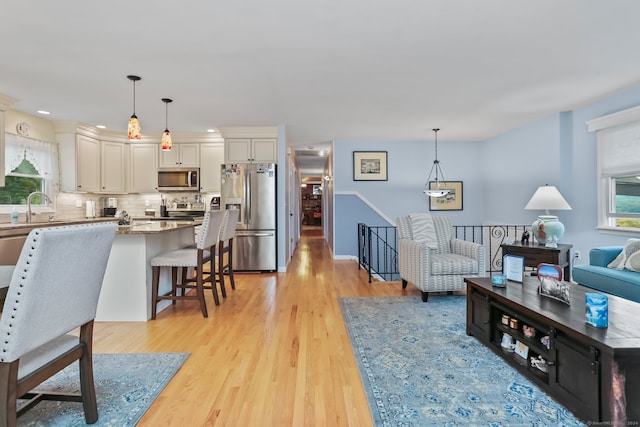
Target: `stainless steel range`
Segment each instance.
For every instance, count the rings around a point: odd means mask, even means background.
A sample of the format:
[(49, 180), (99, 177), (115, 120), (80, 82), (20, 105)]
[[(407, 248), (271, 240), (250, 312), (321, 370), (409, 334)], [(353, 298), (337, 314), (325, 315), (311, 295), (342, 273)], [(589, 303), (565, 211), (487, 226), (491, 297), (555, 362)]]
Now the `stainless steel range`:
[(166, 216), (163, 216), (163, 219), (167, 219), (189, 221), (196, 221), (201, 223), (203, 219), (205, 212), (205, 208), (204, 203), (175, 203), (174, 206), (168, 207), (166, 209)]

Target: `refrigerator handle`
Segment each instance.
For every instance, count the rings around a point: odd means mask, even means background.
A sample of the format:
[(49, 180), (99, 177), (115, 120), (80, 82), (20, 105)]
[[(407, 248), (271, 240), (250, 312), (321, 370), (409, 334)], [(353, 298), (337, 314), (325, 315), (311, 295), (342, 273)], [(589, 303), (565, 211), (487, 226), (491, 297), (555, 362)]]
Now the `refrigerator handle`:
[(248, 168), (245, 171), (245, 224), (249, 224), (251, 220), (251, 189), (250, 172)]

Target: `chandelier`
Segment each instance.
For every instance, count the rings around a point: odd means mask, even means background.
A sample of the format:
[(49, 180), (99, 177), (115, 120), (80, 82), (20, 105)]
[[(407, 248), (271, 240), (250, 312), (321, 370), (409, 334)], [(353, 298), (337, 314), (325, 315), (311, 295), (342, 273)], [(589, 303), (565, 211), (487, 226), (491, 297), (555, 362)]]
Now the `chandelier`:
[[(444, 176), (442, 172), (438, 158), (437, 143), (437, 132), (441, 129), (435, 128), (431, 130), (433, 130), (435, 134), (435, 159), (425, 185), (424, 194), (430, 197), (442, 197), (448, 194), (451, 190), (446, 188), (446, 185), (444, 180)], [(434, 183), (435, 184), (431, 185), (431, 177), (435, 170), (435, 176)], [(441, 181), (440, 176), (442, 179)]]

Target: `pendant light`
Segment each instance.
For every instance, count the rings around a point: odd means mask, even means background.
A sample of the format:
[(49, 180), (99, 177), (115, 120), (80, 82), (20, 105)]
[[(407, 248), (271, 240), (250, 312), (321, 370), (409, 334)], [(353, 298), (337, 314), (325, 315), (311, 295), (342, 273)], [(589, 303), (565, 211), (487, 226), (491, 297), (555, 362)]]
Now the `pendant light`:
[[(430, 197), (442, 197), (448, 194), (451, 190), (446, 188), (446, 186), (444, 183), (444, 176), (440, 167), (440, 163), (438, 159), (437, 144), (437, 132), (441, 129), (435, 128), (431, 130), (433, 130), (435, 134), (435, 159), (425, 185), (425, 190), (422, 192), (426, 195)], [(435, 169), (435, 185), (430, 187), (431, 176), (433, 173)], [(442, 180), (439, 179), (439, 176), (442, 177)]]
[(135, 82), (141, 80), (141, 77), (133, 75), (128, 75), (127, 78), (133, 82), (133, 113), (129, 120), (128, 125), (128, 140), (141, 140), (141, 127), (138, 119), (135, 113)]
[(170, 132), (168, 129), (168, 104), (172, 102), (172, 99), (162, 98), (162, 100), (165, 104), (165, 130), (162, 136), (161, 143), (161, 147), (163, 151), (170, 151), (172, 148), (172, 137)]

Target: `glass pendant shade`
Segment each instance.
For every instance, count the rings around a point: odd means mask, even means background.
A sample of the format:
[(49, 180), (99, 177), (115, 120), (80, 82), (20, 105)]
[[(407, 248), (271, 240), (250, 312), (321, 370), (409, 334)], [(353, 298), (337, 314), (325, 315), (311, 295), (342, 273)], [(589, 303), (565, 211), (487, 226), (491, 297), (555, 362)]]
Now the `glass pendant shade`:
[[(425, 187), (423, 193), (429, 197), (442, 197), (450, 193), (452, 191), (446, 188), (446, 185), (444, 181), (444, 176), (440, 167), (440, 163), (437, 157), (437, 132), (441, 129), (435, 128), (437, 129), (432, 129), (435, 134), (435, 159), (432, 167), (426, 182)], [(434, 185), (431, 185), (431, 176), (435, 171)], [(438, 179), (441, 176), (443, 180)]]
[(162, 136), (161, 141), (161, 149), (164, 151), (170, 151), (172, 148), (172, 137), (170, 132), (168, 129), (168, 104), (172, 102), (172, 99), (162, 98), (162, 100), (165, 104), (165, 130)]
[(134, 113), (129, 120), (128, 127), (128, 139), (131, 140), (141, 140), (141, 127), (138, 118), (137, 118)]
[(170, 151), (172, 148), (172, 139), (171, 134), (169, 130), (165, 130), (162, 136), (161, 142), (161, 146), (162, 150), (166, 151)]
[(133, 113), (129, 120), (128, 125), (128, 140), (141, 140), (141, 126), (139, 121), (135, 113), (135, 82), (141, 80), (141, 77), (133, 75), (128, 75), (127, 78), (133, 82)]

